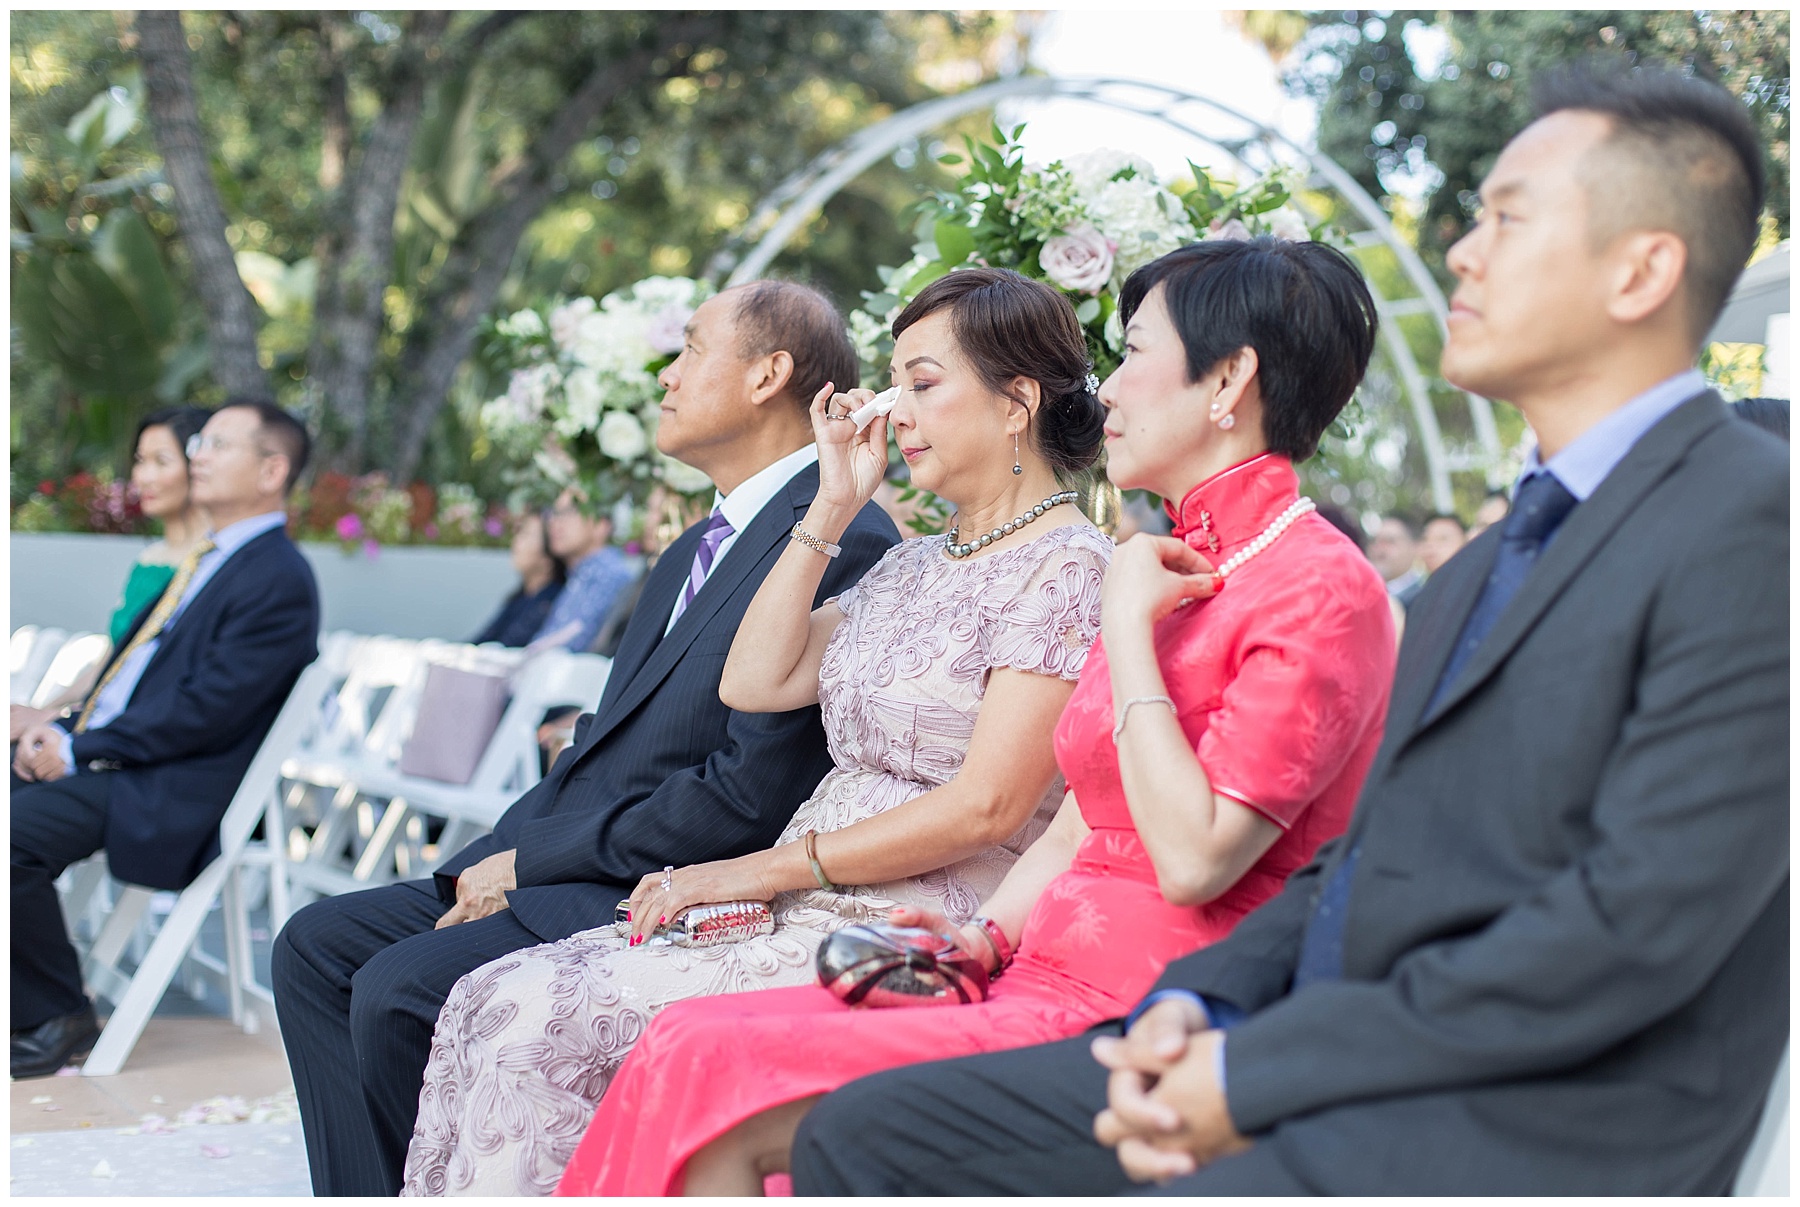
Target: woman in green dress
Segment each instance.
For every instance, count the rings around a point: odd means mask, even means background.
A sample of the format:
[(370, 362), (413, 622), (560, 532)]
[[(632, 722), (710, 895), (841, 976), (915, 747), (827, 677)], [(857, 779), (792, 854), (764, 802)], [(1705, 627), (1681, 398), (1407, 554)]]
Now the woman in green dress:
[[(154, 411), (141, 421), (136, 436), (130, 478), (132, 490), (144, 515), (162, 523), (163, 537), (146, 548), (135, 560), (109, 624), (109, 635), (116, 650), (139, 616), (161, 596), (181, 562), (206, 533), (206, 514), (190, 501), (186, 446), (189, 438), (199, 432), (212, 413), (197, 406), (175, 406)], [(85, 685), (80, 684), (42, 709), (13, 704), (10, 716), (11, 741), (30, 725), (58, 716), (84, 693)]]

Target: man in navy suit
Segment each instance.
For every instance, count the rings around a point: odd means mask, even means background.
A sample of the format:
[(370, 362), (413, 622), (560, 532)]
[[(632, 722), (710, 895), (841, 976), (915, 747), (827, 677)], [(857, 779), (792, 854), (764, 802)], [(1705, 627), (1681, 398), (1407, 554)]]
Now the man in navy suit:
[[(665, 392), (656, 439), (660, 450), (706, 472), (720, 491), (713, 513), (681, 535), (651, 570), (621, 642), (603, 697), (543, 781), (515, 802), (494, 828), (424, 879), (327, 899), (296, 913), (277, 940), (272, 964), (276, 1001), (298, 1092), (315, 1194), (392, 1196), (398, 1192), (435, 1024), (444, 1000), (459, 977), (496, 958), (608, 922), (642, 876), (665, 867), (729, 858), (769, 846), (831, 766), (817, 707), (772, 714), (734, 713), (718, 699), (722, 668), (743, 613), (812, 500), (819, 480), (807, 406), (827, 381), (845, 388), (857, 379), (856, 359), (842, 320), (824, 297), (792, 283), (765, 281), (728, 291), (703, 304), (688, 326), (684, 351), (660, 377)], [(820, 587), (815, 605), (851, 586), (898, 538), (891, 520), (870, 504), (852, 525)]]
[(86, 700), (70, 717), (24, 731), (14, 753), (12, 789), (12, 1077), (44, 1076), (89, 1049), (98, 1033), (93, 1007), (83, 992), (78, 959), (66, 936), (53, 882), (65, 867), (104, 848), (113, 874), (130, 883), (161, 889), (182, 889), (218, 852), (218, 823), (301, 670), (316, 657), (320, 607), (311, 568), (286, 535), (285, 500), (306, 462), (310, 442), (301, 423), (263, 400), (232, 400), (216, 412), (189, 446), (193, 499), (207, 511), (211, 532), (182, 565), (159, 601), (139, 617)]

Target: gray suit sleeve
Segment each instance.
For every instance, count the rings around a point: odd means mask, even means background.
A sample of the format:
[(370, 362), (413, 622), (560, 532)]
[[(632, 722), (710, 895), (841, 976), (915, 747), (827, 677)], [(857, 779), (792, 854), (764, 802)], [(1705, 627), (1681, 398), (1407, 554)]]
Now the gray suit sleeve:
[(1309, 863), (1292, 874), (1281, 892), (1244, 917), (1228, 937), (1170, 964), (1153, 990), (1183, 989), (1230, 1003), (1248, 1015), (1286, 994), (1296, 968), (1304, 931), (1320, 886), (1323, 870), (1344, 842), (1342, 835), (1321, 845)]
[(1788, 589), (1786, 497), (1732, 512), (1726, 525), (1710, 528), (1658, 585), (1643, 637), (1634, 702), (1592, 806), (1593, 842), (1579, 859), (1475, 931), (1410, 950), (1380, 981), (1320, 982), (1269, 1006), (1231, 1031), (1226, 1046), (1231, 1117), (1245, 1134), (1336, 1104), (1549, 1074), (1585, 1063), (1657, 1022), (1702, 990), (1788, 876)]

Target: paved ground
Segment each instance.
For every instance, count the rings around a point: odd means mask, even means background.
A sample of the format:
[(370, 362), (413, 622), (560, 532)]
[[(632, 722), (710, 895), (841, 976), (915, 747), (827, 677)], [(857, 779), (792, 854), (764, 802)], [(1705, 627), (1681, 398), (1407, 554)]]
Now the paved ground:
[[(10, 1083), (10, 1194), (17, 1196), (309, 1196), (310, 1187), (291, 1079), (280, 1040), (272, 1029), (248, 1035), (231, 1022), (217, 993), (197, 1000), (172, 986), (117, 1076), (85, 1079), (70, 1068), (55, 1076)], [(265, 983), (268, 946), (266, 919), (257, 918), (252, 941)], [(217, 917), (208, 922), (208, 944), (218, 948)]]

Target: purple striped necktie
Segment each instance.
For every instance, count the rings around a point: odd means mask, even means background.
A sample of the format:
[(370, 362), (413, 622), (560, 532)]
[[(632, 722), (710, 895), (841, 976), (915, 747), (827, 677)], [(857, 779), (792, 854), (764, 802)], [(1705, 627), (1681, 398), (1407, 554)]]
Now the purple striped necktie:
[(703, 585), (715, 561), (720, 544), (734, 533), (734, 529), (719, 509), (715, 507), (695, 555), (684, 591), (676, 607), (671, 623), (679, 620)]

